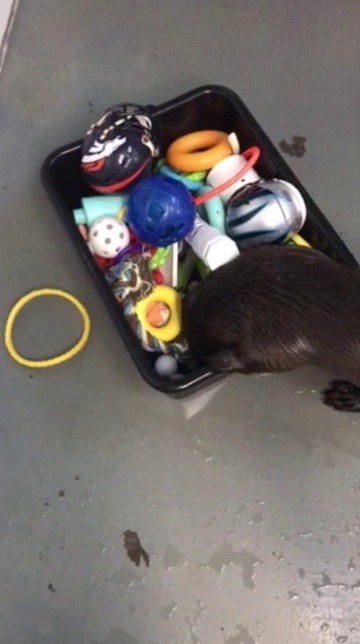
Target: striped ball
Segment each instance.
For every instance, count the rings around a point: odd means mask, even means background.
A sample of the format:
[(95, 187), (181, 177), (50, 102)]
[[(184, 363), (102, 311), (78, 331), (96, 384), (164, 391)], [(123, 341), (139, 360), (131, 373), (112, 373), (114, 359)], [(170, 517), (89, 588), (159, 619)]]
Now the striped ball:
[(304, 215), (299, 208), (299, 203), (294, 199), (293, 186), (291, 192), (286, 184), (279, 181), (268, 181), (261, 184), (257, 183), (246, 186), (235, 193), (229, 203), (226, 216), (226, 234), (236, 241), (241, 248), (269, 244), (281, 244), (293, 233), (299, 231), (304, 221)]

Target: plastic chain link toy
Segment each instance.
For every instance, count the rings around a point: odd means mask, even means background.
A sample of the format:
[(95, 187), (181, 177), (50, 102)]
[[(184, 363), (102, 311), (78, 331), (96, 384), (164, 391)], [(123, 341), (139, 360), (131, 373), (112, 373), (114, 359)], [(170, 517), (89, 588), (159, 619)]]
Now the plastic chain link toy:
[(166, 259), (170, 251), (170, 246), (163, 248), (158, 248), (154, 255), (149, 259), (148, 263), (148, 267), (152, 270), (158, 269), (164, 265), (166, 261)]
[(165, 158), (160, 159), (155, 169), (155, 173), (159, 173), (164, 176), (167, 176), (181, 182), (190, 192), (196, 192), (204, 185), (204, 181), (206, 177), (206, 171), (201, 171), (197, 172), (187, 173), (178, 172), (173, 169), (167, 164)]

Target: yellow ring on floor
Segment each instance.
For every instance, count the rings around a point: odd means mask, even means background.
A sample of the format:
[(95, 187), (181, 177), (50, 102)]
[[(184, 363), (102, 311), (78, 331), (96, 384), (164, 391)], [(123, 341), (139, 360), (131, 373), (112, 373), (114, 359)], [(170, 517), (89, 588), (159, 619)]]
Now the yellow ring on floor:
[[(23, 366), (33, 368), (45, 368), (57, 365), (69, 360), (79, 353), (88, 341), (91, 325), (89, 314), (79, 300), (72, 295), (60, 289), (46, 288), (31, 291), (20, 299), (11, 309), (5, 324), (4, 339), (4, 343), (7, 350), (14, 361)], [(55, 296), (69, 301), (78, 311), (83, 321), (83, 329), (81, 337), (74, 346), (62, 354), (47, 359), (39, 360), (33, 360), (25, 358), (18, 353), (14, 345), (12, 336), (15, 321), (19, 313), (25, 305), (41, 296)]]

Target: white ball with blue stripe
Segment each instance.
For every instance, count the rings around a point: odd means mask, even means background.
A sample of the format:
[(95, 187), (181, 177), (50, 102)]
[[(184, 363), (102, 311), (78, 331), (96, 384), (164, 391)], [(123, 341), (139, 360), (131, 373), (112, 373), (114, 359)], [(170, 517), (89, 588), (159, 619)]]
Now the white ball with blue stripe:
[(236, 241), (240, 248), (269, 244), (280, 244), (290, 237), (292, 233), (297, 233), (303, 226), (306, 216), (306, 208), (305, 203), (299, 191), (291, 183), (275, 179), (262, 181), (247, 185), (236, 192), (232, 197), (228, 205), (226, 216), (226, 234)]

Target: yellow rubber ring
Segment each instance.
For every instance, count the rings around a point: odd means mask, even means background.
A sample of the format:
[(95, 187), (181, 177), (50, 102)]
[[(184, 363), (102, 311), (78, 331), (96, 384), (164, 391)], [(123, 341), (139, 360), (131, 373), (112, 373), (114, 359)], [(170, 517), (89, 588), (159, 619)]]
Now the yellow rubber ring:
[[(89, 314), (83, 305), (72, 295), (60, 289), (46, 288), (37, 290), (30, 292), (21, 298), (11, 309), (5, 324), (4, 339), (4, 343), (7, 350), (14, 361), (23, 366), (33, 368), (48, 368), (62, 363), (69, 360), (79, 353), (88, 341), (91, 325)], [(14, 345), (12, 337), (14, 324), (18, 314), (26, 304), (35, 299), (43, 296), (55, 296), (69, 301), (79, 312), (83, 322), (83, 329), (81, 337), (74, 346), (62, 354), (47, 359), (39, 360), (33, 360), (25, 358), (18, 353)]]

